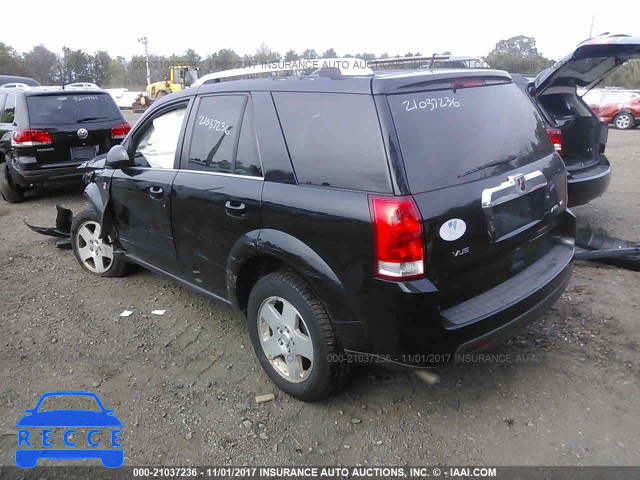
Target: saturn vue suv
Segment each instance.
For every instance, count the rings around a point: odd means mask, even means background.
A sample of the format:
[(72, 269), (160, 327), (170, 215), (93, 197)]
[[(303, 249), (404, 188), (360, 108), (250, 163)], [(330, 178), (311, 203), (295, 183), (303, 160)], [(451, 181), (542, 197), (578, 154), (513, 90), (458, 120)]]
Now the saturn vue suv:
[(426, 367), (449, 362), (458, 354), (494, 345), (543, 313), (563, 292), (569, 280), (574, 256), (575, 218), (567, 208), (567, 178), (564, 163), (555, 150), (533, 104), (505, 72), (485, 69), (441, 69), (427, 71), (344, 75), (341, 71), (318, 76), (237, 80), (197, 86), (155, 102), (120, 145), (92, 163), (85, 195), (92, 206), (74, 218), (70, 238), (76, 259), (86, 271), (109, 278), (126, 274), (128, 263), (136, 263), (243, 311), (255, 353), (268, 376), (284, 391), (302, 400), (316, 400), (343, 385), (354, 362)]
[(82, 90), (58, 87), (36, 87), (0, 88), (0, 194), (9, 203), (21, 202), (27, 190), (41, 185), (65, 182), (82, 184), (82, 172), (77, 168), (80, 164), (102, 153), (106, 153), (112, 146), (118, 144), (130, 130), (130, 126), (125, 120), (112, 98), (107, 92), (99, 90)]

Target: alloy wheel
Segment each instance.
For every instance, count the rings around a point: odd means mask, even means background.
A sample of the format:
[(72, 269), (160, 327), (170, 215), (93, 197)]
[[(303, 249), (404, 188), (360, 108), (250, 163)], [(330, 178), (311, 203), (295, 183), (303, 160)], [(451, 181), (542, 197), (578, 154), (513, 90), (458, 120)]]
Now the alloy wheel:
[(77, 232), (76, 237), (78, 255), (84, 265), (89, 271), (100, 274), (107, 272), (113, 263), (114, 255), (112, 246), (104, 242), (104, 240), (99, 238), (101, 229), (99, 224), (94, 221), (87, 221), (80, 225)]
[(259, 339), (265, 355), (277, 373), (287, 380), (293, 383), (298, 383), (307, 379), (312, 371), (314, 350), (307, 326), (297, 309), (288, 301), (280, 297), (272, 296), (263, 301), (259, 309), (257, 318)]
[(631, 121), (630, 117), (627, 115), (621, 115), (616, 118), (615, 123), (616, 121), (616, 127), (620, 129), (626, 129), (630, 127)]

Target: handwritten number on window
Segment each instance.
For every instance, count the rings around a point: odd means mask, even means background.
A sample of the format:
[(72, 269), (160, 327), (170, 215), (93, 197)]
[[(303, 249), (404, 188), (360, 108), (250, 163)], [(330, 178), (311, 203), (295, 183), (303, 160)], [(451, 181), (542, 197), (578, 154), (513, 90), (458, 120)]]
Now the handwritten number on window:
[(438, 109), (449, 108), (458, 108), (461, 104), (453, 98), (445, 97), (441, 98), (428, 98), (421, 100), (407, 100), (402, 102), (406, 111), (421, 110), (433, 111)]
[(225, 135), (229, 135), (232, 127), (229, 123), (222, 121), (209, 117), (202, 115), (198, 116), (198, 125), (204, 127), (209, 130), (221, 131), (225, 133)]

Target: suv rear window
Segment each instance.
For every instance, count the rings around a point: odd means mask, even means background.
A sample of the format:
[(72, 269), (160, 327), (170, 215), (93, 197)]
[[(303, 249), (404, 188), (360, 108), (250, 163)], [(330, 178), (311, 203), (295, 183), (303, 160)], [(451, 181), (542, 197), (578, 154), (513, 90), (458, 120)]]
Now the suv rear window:
[(280, 92), (273, 95), (293, 165), (299, 184), (304, 184), (385, 193), (391, 192), (388, 168), (382, 136), (377, 114), (372, 97), (368, 95)]
[(68, 94), (61, 92), (54, 95), (27, 96), (27, 101), (30, 123), (37, 125), (48, 125), (69, 124), (94, 121), (99, 121), (120, 119), (121, 113), (109, 94), (92, 92), (80, 93), (76, 92)]
[(471, 169), (514, 155), (518, 158), (511, 163), (510, 169), (525, 165), (552, 153), (553, 149), (533, 104), (513, 83), (458, 88), (455, 93), (452, 89), (416, 92), (387, 96), (397, 132), (411, 191), (417, 193), (447, 187), (492, 175), (497, 171), (504, 171), (505, 166), (489, 167), (471, 175), (460, 177)]

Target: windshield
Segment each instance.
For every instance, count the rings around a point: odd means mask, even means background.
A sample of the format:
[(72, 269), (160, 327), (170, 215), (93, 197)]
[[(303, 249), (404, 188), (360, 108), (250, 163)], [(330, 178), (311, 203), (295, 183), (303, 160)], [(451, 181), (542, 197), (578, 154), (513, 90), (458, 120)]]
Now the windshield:
[[(388, 96), (411, 191), (417, 193), (455, 185), (511, 170), (535, 161), (554, 152), (545, 130), (531, 101), (513, 83), (456, 89), (455, 93), (450, 89)], [(468, 171), (476, 169), (475, 173), (465, 175)], [(501, 161), (514, 156), (513, 161)]]
[(38, 409), (38, 412), (69, 409), (100, 411), (102, 410), (94, 397), (87, 395), (55, 395), (44, 398)]
[(184, 82), (185, 86), (189, 86), (196, 82), (198, 78), (197, 70), (193, 69), (187, 69), (185, 72), (185, 77)]
[(63, 92), (59, 95), (49, 95), (28, 96), (27, 100), (30, 122), (36, 125), (49, 125), (68, 124), (115, 119), (119, 119), (121, 115), (110, 95), (98, 93), (80, 93), (76, 92), (67, 94)]

